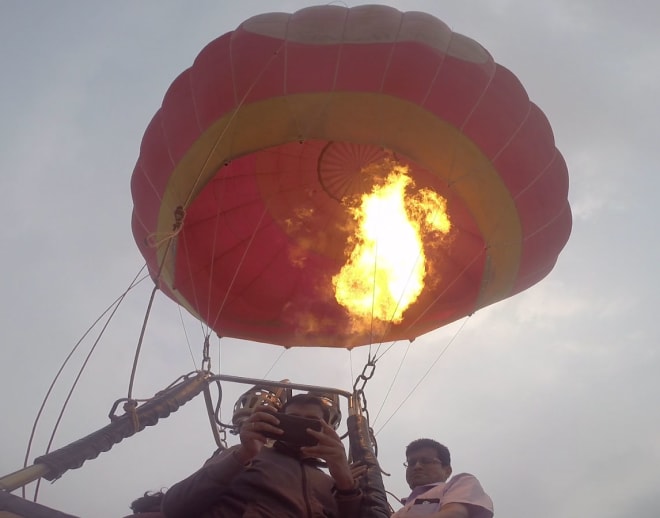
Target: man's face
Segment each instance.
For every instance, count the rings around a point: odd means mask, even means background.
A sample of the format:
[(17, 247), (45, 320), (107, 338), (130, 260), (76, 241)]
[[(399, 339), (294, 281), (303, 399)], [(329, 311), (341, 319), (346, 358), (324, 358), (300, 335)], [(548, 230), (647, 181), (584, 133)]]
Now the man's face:
[(316, 419), (320, 421), (324, 421), (323, 411), (319, 405), (313, 404), (302, 404), (292, 403), (286, 407), (285, 414), (308, 418), (312, 419)]
[(411, 489), (423, 485), (446, 481), (449, 477), (452, 471), (450, 466), (443, 466), (437, 457), (437, 453), (435, 449), (431, 447), (421, 447), (410, 452), (407, 458), (408, 466), (406, 469), (406, 479)]

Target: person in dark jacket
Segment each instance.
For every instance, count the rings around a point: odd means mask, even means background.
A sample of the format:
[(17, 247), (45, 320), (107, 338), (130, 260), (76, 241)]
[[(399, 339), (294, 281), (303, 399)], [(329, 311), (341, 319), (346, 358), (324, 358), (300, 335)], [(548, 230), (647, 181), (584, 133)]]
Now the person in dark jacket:
[(130, 504), (130, 508), (134, 513), (123, 518), (163, 518), (163, 515), (160, 511), (162, 501), (164, 494), (161, 490), (157, 492), (145, 492), (143, 496), (139, 497)]
[[(344, 518), (359, 517), (362, 496), (348, 462), (342, 441), (328, 422), (328, 410), (319, 398), (302, 393), (287, 400), (282, 411), (287, 414), (319, 420), (322, 424), (321, 431), (306, 429), (317, 441), (317, 445), (300, 447), (277, 440), (272, 447), (265, 446), (268, 441), (266, 434), (282, 434), (277, 417), (269, 406), (258, 407), (242, 425), (240, 431), (240, 445), (225, 450), (208, 460), (202, 468), (184, 480), (172, 486), (165, 494), (162, 505), (162, 512), (168, 518), (273, 518), (301, 518), (305, 517)], [(320, 469), (323, 464), (327, 468), (329, 475)]]

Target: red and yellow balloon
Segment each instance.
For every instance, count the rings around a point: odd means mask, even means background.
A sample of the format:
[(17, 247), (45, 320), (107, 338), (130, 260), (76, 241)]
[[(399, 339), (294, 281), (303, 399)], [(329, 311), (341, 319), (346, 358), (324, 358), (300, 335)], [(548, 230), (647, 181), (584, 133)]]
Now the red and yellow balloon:
[[(423, 12), (403, 12), (384, 6), (341, 7), (333, 5), (307, 8), (291, 14), (272, 13), (255, 16), (209, 44), (173, 83), (145, 133), (132, 179), (134, 236), (155, 281), (166, 294), (206, 322), (219, 335), (289, 346), (351, 347), (372, 342), (414, 338), (532, 286), (550, 273), (571, 232), (567, 167), (555, 144), (549, 123), (511, 71), (495, 63), (489, 53), (475, 41), (451, 31), (443, 22)], [(408, 167), (417, 189), (431, 189), (446, 198), (453, 234), (442, 246), (430, 247), (430, 281), (399, 323), (390, 325), (382, 335), (356, 330), (346, 309), (333, 296), (331, 279), (342, 268), (350, 225), (345, 200), (364, 191), (363, 167), (389, 156)]]

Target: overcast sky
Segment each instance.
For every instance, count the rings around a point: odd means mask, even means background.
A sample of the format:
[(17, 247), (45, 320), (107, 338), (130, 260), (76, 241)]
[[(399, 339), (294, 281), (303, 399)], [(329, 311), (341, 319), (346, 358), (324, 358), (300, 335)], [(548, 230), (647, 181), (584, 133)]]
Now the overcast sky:
[[(484, 45), (498, 62), (514, 72), (549, 119), (570, 172), (570, 200), (574, 216), (573, 233), (552, 274), (530, 290), (408, 344), (397, 344), (383, 358), (365, 389), (376, 431), (388, 489), (401, 497), (407, 494), (402, 464), (405, 444), (420, 436), (430, 436), (450, 446), (455, 471), (475, 473), (495, 502), (496, 516), (509, 518), (656, 517), (660, 476), (660, 335), (657, 324), (660, 256), (658, 242), (660, 79), (660, 3), (653, 1), (411, 0), (383, 2), (401, 9), (427, 11)], [(143, 133), (171, 81), (187, 67), (205, 44), (261, 11), (297, 11), (310, 1), (240, 1), (42, 2), (0, 1), (0, 157), (2, 296), (0, 476), (21, 468), (33, 419), (57, 368), (86, 328), (126, 288), (143, 263), (129, 229), (132, 206), (129, 183)], [(197, 469), (215, 447), (201, 398), (161, 423), (40, 489), (40, 502), (83, 517), (114, 518), (129, 513), (129, 503), (145, 491), (163, 489)], [(106, 424), (111, 403), (126, 395), (133, 353), (152, 286), (148, 280), (128, 297), (91, 359), (54, 441), (57, 448)], [(226, 339), (213, 353), (214, 372), (350, 388), (368, 350), (289, 350)], [(148, 397), (194, 367), (189, 346), (199, 366), (202, 329), (165, 297), (159, 294), (148, 326), (134, 396)], [(44, 451), (59, 408), (85, 355), (78, 354), (55, 394), (39, 430), (31, 459)], [(224, 385), (223, 417), (229, 421), (235, 397), (249, 387)], [(436, 360), (435, 366), (400, 411), (394, 411)]]

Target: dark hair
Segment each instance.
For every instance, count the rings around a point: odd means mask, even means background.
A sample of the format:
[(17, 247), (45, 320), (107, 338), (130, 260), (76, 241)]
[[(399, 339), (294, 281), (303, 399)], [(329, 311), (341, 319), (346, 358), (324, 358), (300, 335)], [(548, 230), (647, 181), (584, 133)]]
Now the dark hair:
[(328, 408), (321, 399), (315, 396), (307, 394), (298, 394), (286, 400), (283, 406), (282, 411), (284, 412), (288, 406), (293, 404), (300, 405), (316, 405), (322, 409), (324, 422), (328, 423), (330, 418), (330, 412)]
[(161, 503), (164, 496), (163, 492), (147, 492), (143, 496), (133, 501), (130, 506), (131, 510), (136, 514), (149, 512), (160, 511), (161, 507)]
[(437, 457), (441, 462), (443, 466), (451, 466), (451, 459), (449, 449), (442, 444), (432, 439), (426, 438), (422, 438), (412, 441), (406, 448), (406, 457), (408, 457), (411, 452), (427, 447), (432, 448), (436, 450)]

